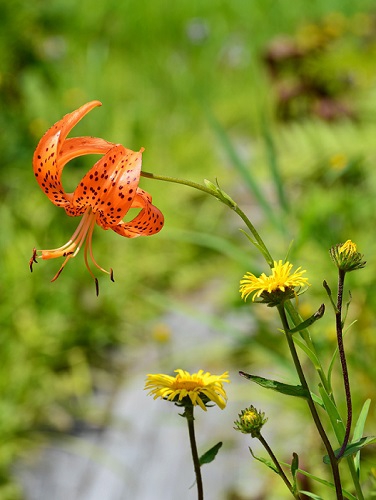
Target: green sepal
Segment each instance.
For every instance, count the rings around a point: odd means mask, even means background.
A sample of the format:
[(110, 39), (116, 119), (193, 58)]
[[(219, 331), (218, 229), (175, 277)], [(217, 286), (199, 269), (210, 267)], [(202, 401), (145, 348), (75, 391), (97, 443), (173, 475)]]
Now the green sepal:
[[(367, 436), (369, 437), (364, 437), (355, 442), (348, 444), (341, 458), (342, 459), (343, 457), (350, 456), (358, 452), (363, 448), (368, 445), (376, 443), (376, 436)], [(329, 455), (325, 455), (322, 461), (326, 464), (330, 464), (330, 460), (328, 456)], [(333, 453), (337, 454), (340, 450), (340, 448), (339, 448)]]
[(289, 333), (294, 333), (298, 332), (307, 328), (322, 317), (324, 314), (325, 310), (325, 306), (323, 303), (318, 310), (310, 317), (309, 318), (293, 328), (289, 330)]
[(283, 383), (273, 380), (245, 373), (246, 372), (239, 371), (240, 375), (252, 381), (265, 388), (274, 390), (282, 394), (301, 398), (308, 399), (309, 395), (308, 391), (299, 385), (295, 386)]
[(215, 458), (219, 450), (222, 446), (223, 442), (219, 442), (206, 452), (199, 458), (199, 462), (200, 466), (207, 464), (213, 461)]

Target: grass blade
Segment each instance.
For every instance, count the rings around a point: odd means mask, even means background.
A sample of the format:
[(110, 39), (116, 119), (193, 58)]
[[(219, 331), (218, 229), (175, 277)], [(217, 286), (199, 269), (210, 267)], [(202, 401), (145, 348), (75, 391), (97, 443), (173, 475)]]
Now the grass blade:
[[(353, 436), (353, 440), (356, 441), (360, 440), (363, 434), (364, 430), (365, 423), (367, 418), (371, 400), (367, 399), (364, 404), (361, 411), (355, 426)], [(354, 458), (354, 463), (357, 475), (360, 477), (360, 449), (356, 454)]]
[(288, 212), (288, 203), (287, 198), (285, 194), (284, 188), (279, 166), (278, 159), (272, 135), (269, 128), (263, 119), (262, 132), (264, 138), (269, 167), (276, 191), (277, 197), (280, 205), (284, 212)]
[(210, 110), (206, 108), (207, 119), (219, 141), (219, 142), (226, 153), (230, 161), (243, 180), (245, 184), (256, 200), (258, 204), (263, 211), (265, 215), (279, 230), (283, 229), (280, 220), (275, 215), (275, 213), (259, 187), (249, 168), (244, 163), (239, 156), (227, 133)]

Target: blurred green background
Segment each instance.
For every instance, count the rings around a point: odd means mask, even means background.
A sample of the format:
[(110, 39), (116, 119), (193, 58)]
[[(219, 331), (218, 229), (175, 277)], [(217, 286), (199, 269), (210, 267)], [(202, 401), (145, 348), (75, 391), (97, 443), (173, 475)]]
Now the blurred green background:
[[(375, 289), (376, 103), (376, 18), (373, 0), (287, 1), (258, 0), (153, 2), (88, 0), (0, 1), (1, 205), (0, 368), (0, 499), (23, 497), (11, 473), (13, 464), (53, 431), (69, 433), (78, 421), (100, 421), (90, 405), (91, 390), (108, 390), (126, 375), (132, 363), (126, 353), (142, 345), (170, 341), (157, 329), (158, 319), (171, 310), (186, 309), (191, 297), (205, 290), (208, 309), (205, 321), (220, 323), (232, 335), (230, 316), (252, 316), (257, 325), (254, 335), (237, 336), (230, 349), (221, 349), (220, 340), (208, 352), (186, 353), (186, 370), (214, 365), (219, 372), (279, 364), (282, 373), (288, 358), (285, 344), (276, 341), (275, 313), (265, 308), (241, 304), (237, 284), (244, 273), (267, 271), (261, 258), (238, 229), (244, 227), (234, 214), (207, 195), (186, 187), (141, 178), (141, 186), (153, 195), (153, 202), (165, 215), (165, 228), (157, 236), (126, 241), (111, 231), (94, 230), (94, 252), (100, 265), (114, 268), (116, 283), (101, 275), (98, 299), (80, 253), (55, 283), (49, 283), (60, 264), (56, 261), (40, 261), (31, 275), (27, 265), (33, 248), (56, 248), (67, 241), (78, 223), (49, 202), (34, 180), (31, 165), (33, 151), (43, 133), (65, 114), (96, 98), (104, 103), (77, 126), (72, 135), (94, 135), (136, 150), (144, 146), (143, 170), (199, 182), (216, 179), (250, 217), (276, 259), (284, 259), (293, 239), (289, 260), (305, 268), (313, 286), (299, 301), (304, 314), (312, 313), (326, 299), (321, 285), (324, 278), (335, 288), (336, 273), (327, 253), (331, 245), (353, 239), (368, 260), (367, 268), (348, 277), (353, 296), (349, 317), (359, 320), (346, 339), (356, 406), (375, 393)], [(316, 346), (328, 363), (335, 346), (333, 319), (329, 311), (314, 331)], [(63, 183), (72, 191), (94, 158), (77, 159), (64, 170)], [(174, 369), (174, 353), (170, 353), (164, 370)], [(376, 416), (372, 411), (368, 434)]]

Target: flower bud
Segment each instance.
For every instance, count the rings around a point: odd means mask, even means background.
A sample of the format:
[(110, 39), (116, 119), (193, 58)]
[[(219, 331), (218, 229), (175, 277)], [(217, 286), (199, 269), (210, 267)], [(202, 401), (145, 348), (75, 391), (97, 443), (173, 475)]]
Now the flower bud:
[(254, 438), (259, 438), (261, 429), (266, 422), (265, 413), (261, 412), (257, 410), (251, 405), (251, 406), (241, 411), (239, 415), (239, 419), (233, 423), (237, 426), (234, 429), (246, 434), (250, 434)]
[(343, 244), (338, 244), (333, 246), (330, 250), (330, 254), (332, 258), (338, 269), (342, 271), (347, 272), (363, 268), (366, 264), (366, 261), (363, 260), (364, 255), (357, 251), (357, 245), (350, 240), (348, 240)]

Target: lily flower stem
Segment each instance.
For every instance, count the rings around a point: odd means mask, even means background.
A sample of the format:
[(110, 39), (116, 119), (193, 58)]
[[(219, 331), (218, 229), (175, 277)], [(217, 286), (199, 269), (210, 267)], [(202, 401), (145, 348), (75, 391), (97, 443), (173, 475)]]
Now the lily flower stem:
[(278, 471), (278, 473), (292, 494), (295, 499), (300, 500), (301, 500), (301, 497), (298, 492), (294, 492), (294, 488), (285, 474), (278, 460), (269, 446), (267, 442), (264, 437), (260, 433), (258, 437), (259, 440), (264, 447), (267, 452), (272, 460), (275, 466)]
[(198, 500), (203, 500), (204, 497), (203, 492), (203, 485), (201, 473), (201, 467), (200, 465), (195, 436), (193, 409), (193, 406), (186, 406), (185, 409), (184, 415), (187, 419), (189, 435), (192, 457), (193, 461), (197, 487)]
[(189, 186), (207, 193), (213, 195), (213, 193), (210, 189), (205, 186), (195, 182), (173, 177), (159, 175), (142, 170), (141, 175), (142, 176), (146, 178), (174, 183), (176, 183)]
[(317, 411), (299, 359), (291, 333), (289, 333), (289, 326), (285, 310), (283, 305), (279, 305), (278, 308), (279, 313), (285, 333), (291, 355), (302, 387), (306, 390), (307, 396), (307, 402), (316, 427), (320, 435), (327, 452), (331, 465), (336, 492), (336, 496), (337, 500), (343, 500), (343, 496), (340, 476), (338, 462), (330, 442), (324, 429)]
[(142, 170), (141, 176), (152, 179), (181, 184), (194, 188), (213, 196), (218, 200), (222, 202), (234, 210), (244, 222), (254, 237), (258, 247), (260, 250), (269, 266), (272, 268), (274, 264), (273, 260), (265, 244), (257, 231), (253, 225), (244, 213), (238, 206), (235, 202), (231, 206), (218, 196), (210, 189), (204, 185), (187, 180), (183, 179), (166, 176), (159, 175), (143, 171)]
[(337, 455), (337, 459), (342, 457), (348, 443), (350, 434), (352, 419), (352, 404), (350, 386), (348, 371), (344, 347), (343, 340), (342, 306), (344, 283), (346, 271), (339, 269), (338, 284), (337, 307), (336, 314), (336, 328), (338, 348), (342, 371), (347, 405), (347, 419), (344, 439), (340, 450)]

